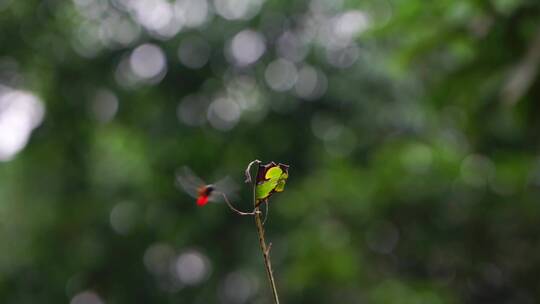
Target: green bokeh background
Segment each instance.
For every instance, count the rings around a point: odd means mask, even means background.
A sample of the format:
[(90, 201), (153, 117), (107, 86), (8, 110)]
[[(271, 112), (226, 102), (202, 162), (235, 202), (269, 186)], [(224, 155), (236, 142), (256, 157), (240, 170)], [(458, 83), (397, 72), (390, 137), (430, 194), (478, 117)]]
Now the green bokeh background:
[[(271, 303), (253, 218), (235, 216), (223, 203), (197, 208), (193, 199), (175, 187), (175, 170), (186, 165), (210, 182), (228, 174), (242, 187), (236, 206), (249, 210), (251, 189), (241, 184), (246, 165), (254, 159), (290, 164), (286, 191), (273, 195), (266, 230), (282, 303), (399, 303), (403, 304), (484, 303), (538, 303), (540, 299), (540, 115), (540, 2), (530, 0), (425, 1), (417, 0), (270, 1), (262, 3), (249, 18), (228, 20), (208, 1), (209, 17), (201, 26), (185, 26), (177, 33), (163, 38), (139, 23), (127, 0), (0, 0), (0, 85), (32, 93), (42, 100), (46, 114), (22, 151), (0, 163), (0, 303), (70, 303), (75, 304), (126, 303)], [(316, 68), (322, 80), (319, 95), (304, 99), (295, 87), (276, 92), (268, 82), (268, 65), (288, 53), (279, 49), (279, 36), (288, 31), (301, 35), (303, 55), (288, 63), (299, 69), (306, 65)], [(125, 81), (122, 68), (139, 46), (148, 42), (164, 51), (167, 72), (152, 80)], [(240, 67), (230, 60), (230, 40), (247, 28), (264, 36), (265, 52), (254, 64)], [(207, 43), (211, 59), (199, 69), (189, 68), (178, 59), (178, 46), (194, 37)], [(367, 28), (353, 28), (349, 41), (324, 32), (337, 22), (351, 23), (352, 17), (367, 16)], [(203, 261), (204, 277), (191, 284), (182, 279), (181, 256)], [(177, 112), (194, 95), (203, 112), (200, 125), (188, 125)], [(104, 119), (95, 109), (101, 92), (117, 101), (118, 110)], [(223, 117), (230, 119), (224, 128), (207, 107), (220, 96), (228, 97)], [(135, 34), (120, 31), (118, 23), (105, 27), (110, 18), (124, 22)], [(118, 29), (117, 42), (102, 32)]]

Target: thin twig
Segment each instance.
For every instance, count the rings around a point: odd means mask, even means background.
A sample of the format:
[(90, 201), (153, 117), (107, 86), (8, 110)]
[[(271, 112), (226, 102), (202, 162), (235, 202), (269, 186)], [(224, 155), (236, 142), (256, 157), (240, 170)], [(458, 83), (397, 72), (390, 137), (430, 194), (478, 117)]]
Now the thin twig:
[(262, 162), (259, 160), (255, 160), (251, 162), (250, 162), (247, 167), (245, 171), (245, 175), (246, 179), (245, 178), (245, 183), (252, 183), (255, 188), (256, 181), (255, 183), (252, 178), (250, 173), (252, 165), (256, 164), (260, 164)]
[[(271, 264), (270, 255), (270, 247), (272, 246), (267, 246), (264, 235), (264, 228), (262, 223), (261, 214), (257, 213), (255, 216), (255, 220), (258, 234), (260, 247), (262, 252), (266, 270), (270, 284), (272, 292), (273, 298), (275, 304), (279, 304), (279, 299), (276, 285)], [(256, 208), (256, 211), (259, 211), (259, 208)]]
[[(257, 183), (256, 180), (253, 180), (250, 173), (251, 168), (253, 164), (260, 164), (260, 160), (255, 160), (250, 163), (247, 168), (245, 172), (246, 178), (246, 183), (252, 182), (253, 190), (253, 201), (255, 216), (255, 221), (258, 235), (259, 239), (259, 243), (263, 256), (265, 267), (269, 281), (273, 296), (274, 304), (279, 304), (279, 299), (276, 285), (271, 264), (270, 255), (270, 251), (271, 245), (267, 246), (264, 235), (264, 228), (260, 210), (260, 205), (263, 200), (259, 201), (256, 198), (256, 187)], [(266, 203), (268, 201), (264, 200)]]
[(244, 212), (240, 211), (233, 206), (227, 198), (225, 194), (221, 192), (219, 193), (223, 196), (224, 200), (230, 209), (236, 213), (242, 216), (250, 215), (254, 215), (258, 213), (260, 213), (260, 211), (257, 211), (255, 210), (251, 212)]

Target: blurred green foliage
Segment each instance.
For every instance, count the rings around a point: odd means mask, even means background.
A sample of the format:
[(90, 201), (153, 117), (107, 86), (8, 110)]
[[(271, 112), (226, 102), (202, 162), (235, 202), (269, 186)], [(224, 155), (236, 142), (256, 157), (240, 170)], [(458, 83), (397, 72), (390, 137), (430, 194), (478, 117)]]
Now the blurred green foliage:
[[(253, 159), (291, 164), (286, 190), (272, 197), (266, 238), (273, 243), (271, 253), (282, 303), (536, 303), (540, 298), (540, 211), (539, 106), (540, 2), (529, 0), (407, 1), (387, 0), (295, 1), (111, 0), (0, 0), (0, 133), (0, 261), (0, 303), (271, 303), (253, 220), (236, 216), (220, 203), (197, 208), (193, 200), (175, 186), (175, 171), (186, 164), (209, 181), (229, 174), (241, 184), (244, 167)], [(8, 139), (25, 135), (9, 128), (7, 108), (20, 99), (5, 97), (14, 90), (32, 93), (44, 107), (43, 120), (17, 152)], [(250, 209), (250, 187), (244, 186), (236, 203), (241, 209)]]

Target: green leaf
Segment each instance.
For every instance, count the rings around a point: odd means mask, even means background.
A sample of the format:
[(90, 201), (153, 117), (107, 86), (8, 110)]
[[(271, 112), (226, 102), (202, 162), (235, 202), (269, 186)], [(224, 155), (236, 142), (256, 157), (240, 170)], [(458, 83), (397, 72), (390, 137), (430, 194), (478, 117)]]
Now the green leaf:
[(288, 175), (285, 171), (278, 180), (277, 183), (277, 184), (274, 190), (276, 191), (274, 192), (283, 192), (286, 182), (287, 177), (288, 179)]
[(256, 190), (256, 198), (257, 200), (261, 200), (266, 198), (269, 197), (277, 186), (277, 184), (278, 184), (276, 180), (272, 181), (267, 181), (261, 184), (257, 185)]
[(270, 167), (272, 168), (268, 169), (265, 175), (265, 178), (268, 179), (272, 180), (273, 179), (277, 179), (283, 174), (283, 170), (280, 167), (276, 166), (274, 167)]
[(267, 199), (270, 196), (275, 192), (280, 192), (284, 191), (285, 184), (288, 177), (288, 173), (284, 171), (280, 166), (274, 165), (266, 170), (264, 176), (265, 180), (257, 184), (256, 189), (256, 199), (259, 200)]

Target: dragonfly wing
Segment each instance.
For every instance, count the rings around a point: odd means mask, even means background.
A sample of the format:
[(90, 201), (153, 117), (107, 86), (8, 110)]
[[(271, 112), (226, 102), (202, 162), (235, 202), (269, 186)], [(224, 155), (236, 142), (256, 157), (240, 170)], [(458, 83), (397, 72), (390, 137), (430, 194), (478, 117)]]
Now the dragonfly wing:
[(178, 186), (186, 192), (191, 196), (195, 198), (198, 198), (199, 191), (200, 187), (205, 185), (204, 181), (195, 175), (188, 167), (185, 166), (176, 171), (176, 185)]
[(223, 194), (221, 192), (217, 191), (213, 191), (208, 197), (208, 201), (211, 202), (224, 202)]
[(212, 184), (214, 186), (214, 190), (210, 196), (208, 200), (215, 202), (219, 202), (224, 200), (223, 195), (224, 193), (229, 200), (234, 200), (238, 198), (238, 194), (239, 186), (233, 179), (227, 176)]

